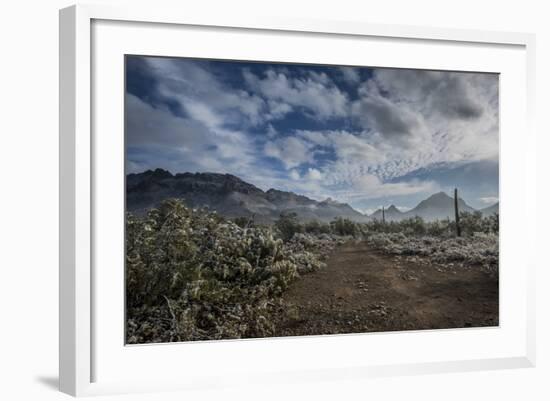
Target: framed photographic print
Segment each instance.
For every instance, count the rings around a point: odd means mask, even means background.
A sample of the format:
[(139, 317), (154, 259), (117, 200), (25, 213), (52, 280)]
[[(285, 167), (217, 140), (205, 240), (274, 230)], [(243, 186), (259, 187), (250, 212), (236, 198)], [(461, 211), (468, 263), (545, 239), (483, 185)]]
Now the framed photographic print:
[(534, 365), (533, 260), (529, 259), (535, 212), (529, 201), (535, 191), (533, 137), (530, 126), (532, 107), (534, 39), (531, 35), (270, 18), (224, 19), (140, 9), (76, 6), (60, 11), (60, 178), (61, 182), (60, 341), (60, 388), (73, 395), (202, 388), (280, 381), (314, 380), (530, 366)]

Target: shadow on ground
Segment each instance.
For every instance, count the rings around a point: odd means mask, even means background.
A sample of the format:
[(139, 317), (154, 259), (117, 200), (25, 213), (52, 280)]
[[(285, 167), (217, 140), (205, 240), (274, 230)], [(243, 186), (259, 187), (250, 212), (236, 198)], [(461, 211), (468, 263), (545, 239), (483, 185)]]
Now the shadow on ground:
[(40, 383), (44, 386), (52, 390), (58, 391), (59, 387), (59, 378), (56, 376), (39, 376), (41, 377), (36, 377), (36, 381)]

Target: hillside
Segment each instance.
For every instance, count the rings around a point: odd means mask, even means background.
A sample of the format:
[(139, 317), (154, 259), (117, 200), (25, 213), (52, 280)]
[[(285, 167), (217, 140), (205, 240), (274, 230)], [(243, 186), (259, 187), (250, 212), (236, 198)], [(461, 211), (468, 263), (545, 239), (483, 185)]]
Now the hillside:
[(296, 213), (300, 221), (320, 220), (327, 223), (337, 217), (345, 217), (357, 222), (367, 221), (368, 217), (357, 211), (347, 204), (334, 201), (330, 199), (320, 202), (295, 193), (271, 189), (264, 191), (230, 174), (206, 173), (192, 173), (172, 174), (166, 170), (156, 169), (137, 174), (129, 174), (126, 181), (127, 187), (127, 210), (137, 214), (142, 214), (147, 210), (158, 205), (162, 201), (169, 198), (175, 198), (182, 199), (189, 207), (206, 207), (228, 217), (253, 217), (258, 222), (268, 223), (276, 220), (283, 213)]

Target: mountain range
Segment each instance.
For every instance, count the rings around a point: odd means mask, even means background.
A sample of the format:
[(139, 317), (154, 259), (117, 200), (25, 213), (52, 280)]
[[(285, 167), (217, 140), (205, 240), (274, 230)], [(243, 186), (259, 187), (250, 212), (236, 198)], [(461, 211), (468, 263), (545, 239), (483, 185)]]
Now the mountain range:
[(490, 206), (479, 210), (484, 216), (488, 216), (493, 214), (495, 213), (499, 213), (499, 202), (496, 203)]
[(295, 193), (271, 189), (264, 191), (251, 184), (245, 182), (234, 175), (213, 173), (183, 173), (173, 175), (169, 172), (161, 169), (156, 169), (137, 174), (128, 174), (126, 180), (127, 210), (141, 215), (147, 210), (159, 204), (162, 200), (170, 198), (180, 198), (190, 207), (206, 207), (228, 217), (254, 217), (255, 221), (263, 223), (273, 222), (283, 213), (296, 213), (300, 220), (305, 221), (316, 220), (328, 222), (337, 217), (342, 217), (357, 221), (367, 221), (369, 217), (357, 211), (347, 204), (337, 202), (329, 198), (320, 202)]
[[(141, 215), (164, 200), (170, 198), (182, 199), (189, 207), (206, 207), (228, 217), (253, 217), (257, 223), (270, 223), (278, 219), (281, 213), (295, 213), (302, 222), (315, 220), (329, 222), (338, 216), (358, 222), (364, 222), (375, 219), (382, 220), (382, 210), (378, 210), (370, 215), (362, 214), (346, 203), (341, 203), (329, 198), (323, 201), (318, 201), (290, 192), (273, 189), (265, 191), (230, 174), (208, 173), (183, 173), (173, 174), (160, 168), (139, 173), (128, 174), (126, 178), (126, 206), (128, 211)], [(383, 211), (386, 221), (396, 221), (410, 217), (419, 216), (428, 221), (437, 219), (454, 218), (454, 199), (443, 192), (439, 192), (422, 201), (413, 209), (403, 212), (393, 205)], [(480, 210), (485, 216), (498, 211), (498, 203), (490, 207)], [(475, 210), (459, 198), (459, 210), (471, 212)]]

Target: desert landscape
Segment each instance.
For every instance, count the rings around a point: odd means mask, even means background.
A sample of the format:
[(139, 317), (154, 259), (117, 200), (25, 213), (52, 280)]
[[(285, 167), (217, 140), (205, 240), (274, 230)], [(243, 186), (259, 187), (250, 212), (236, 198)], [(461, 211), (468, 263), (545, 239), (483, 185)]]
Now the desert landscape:
[[(127, 343), (138, 343), (331, 334), (494, 326), (498, 326), (498, 204), (476, 211), (464, 201), (441, 192), (430, 196), (405, 214), (393, 206), (365, 215), (344, 204), (329, 200), (319, 202), (294, 193), (271, 189), (266, 192), (229, 174), (197, 173), (172, 174), (164, 170), (156, 170), (127, 176)], [(458, 211), (460, 235), (455, 218)]]

